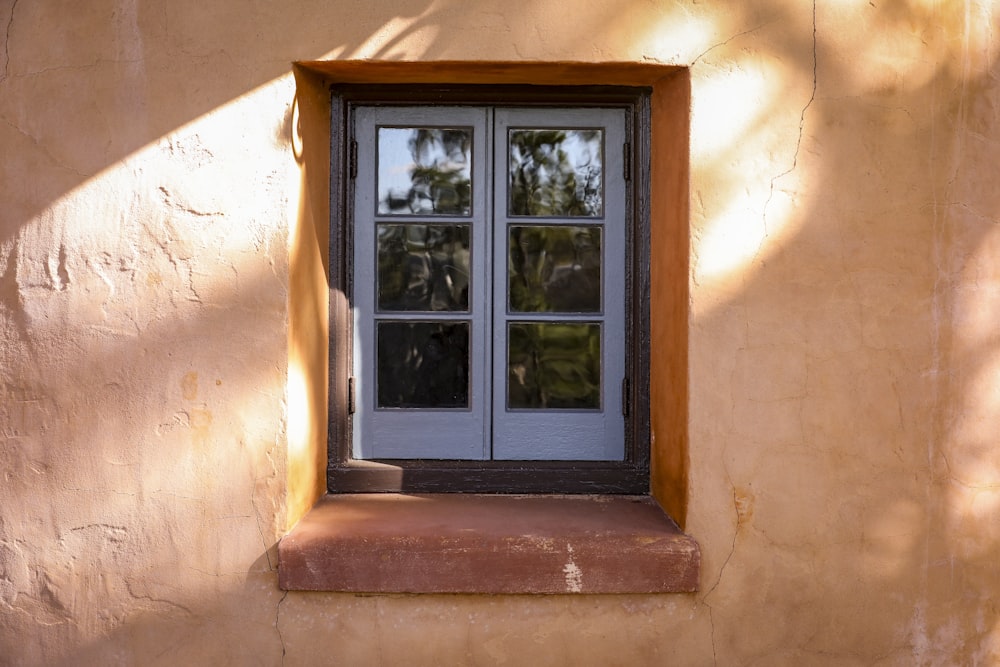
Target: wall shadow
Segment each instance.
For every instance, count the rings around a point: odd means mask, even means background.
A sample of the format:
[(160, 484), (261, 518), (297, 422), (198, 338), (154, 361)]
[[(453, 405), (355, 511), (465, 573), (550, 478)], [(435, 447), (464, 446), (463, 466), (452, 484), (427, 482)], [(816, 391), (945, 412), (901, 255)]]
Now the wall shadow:
[[(711, 158), (696, 154), (693, 190), (712, 189), (711, 200), (747, 202), (748, 225), (793, 210), (797, 228), (780, 233), (764, 225), (762, 252), (738, 268), (730, 291), (704, 287), (694, 257), (690, 330), (691, 526), (705, 556), (703, 590), (697, 597), (621, 600), (435, 599), (455, 620), (538, 608), (567, 652), (586, 658), (587, 645), (552, 618), (569, 615), (587, 626), (592, 644), (609, 614), (624, 628), (638, 617), (663, 622), (623, 636), (621, 650), (636, 653), (679, 642), (691, 651), (677, 659), (717, 657), (719, 664), (823, 660), (938, 662), (988, 649), (1000, 625), (992, 596), (997, 590), (996, 477), (972, 474), (990, 468), (992, 411), (984, 407), (982, 371), (995, 368), (1000, 340), (969, 326), (995, 315), (996, 206), (985, 174), (992, 143), (975, 149), (976, 134), (995, 139), (997, 62), (971, 63), (967, 44), (951, 44), (920, 85), (891, 80), (880, 90), (867, 89), (818, 13), (816, 43), (798, 15), (776, 0), (730, 10), (733, 25), (761, 26), (709, 49), (693, 64), (696, 114), (699, 78), (758, 56), (796, 65), (742, 136)], [(285, 267), (267, 263), (281, 252), (265, 253), (237, 279), (220, 279), (217, 298), (206, 303), (162, 302), (167, 317), (138, 326), (134, 335), (103, 331), (69, 306), (53, 322), (20, 320), (3, 331), (5, 511), (0, 519), (0, 552), (3, 655), (56, 665), (78, 646), (77, 662), (277, 660), (286, 647), (275, 629), (283, 598), (304, 610), (295, 650), (329, 642), (334, 657), (371, 642), (354, 625), (348, 643), (309, 638), (346, 622), (318, 610), (345, 597), (280, 593), (275, 586), (273, 550), (285, 512), (281, 406), (285, 389)], [(463, 54), (461, 38), (441, 32), (418, 53), (407, 46), (417, 32), (479, 20), (475, 5), (420, 2), (359, 11), (352, 25), (317, 4), (259, 5), (233, 16), (210, 3), (136, 4), (131, 16), (109, 3), (91, 3), (78, 14), (38, 3), (10, 2), (0, 105), (4, 210), (0, 214), (0, 297), (5, 314), (60, 295), (24, 292), (25, 278), (11, 270), (27, 223), (144, 146), (290, 72), (290, 61), (321, 57), (436, 58)], [(380, 642), (420, 650), (418, 638), (394, 636), (407, 616), (428, 600), (389, 597), (363, 619)], [(939, 14), (914, 17), (893, 7), (871, 8), (880, 30), (910, 34), (913, 21), (939, 29)], [(787, 148), (785, 173), (760, 173), (755, 145)], [(692, 206), (695, 250), (721, 205)], [(62, 38), (62, 51), (29, 46), (40, 25)], [(345, 36), (375, 33), (396, 20), (412, 23), (380, 43)], [(225, 263), (197, 256), (201, 272), (229, 276)], [(763, 608), (781, 611), (781, 623), (745, 623)], [(322, 363), (321, 336), (306, 341), (310, 364)], [(204, 77), (183, 79), (177, 63), (204, 65)], [(324, 237), (315, 232), (302, 251), (322, 256)], [(600, 31), (612, 7), (579, 28)], [(76, 384), (71, 396), (54, 397), (55, 382)], [(505, 631), (495, 628), (477, 635), (486, 647)], [(18, 532), (20, 523), (45, 539), (28, 543)], [(839, 85), (858, 87), (863, 95), (840, 95)], [(205, 341), (228, 341), (226, 355)], [(974, 429), (964, 419), (978, 408)], [(92, 23), (105, 33), (77, 30)], [(315, 230), (326, 216), (313, 212)]]

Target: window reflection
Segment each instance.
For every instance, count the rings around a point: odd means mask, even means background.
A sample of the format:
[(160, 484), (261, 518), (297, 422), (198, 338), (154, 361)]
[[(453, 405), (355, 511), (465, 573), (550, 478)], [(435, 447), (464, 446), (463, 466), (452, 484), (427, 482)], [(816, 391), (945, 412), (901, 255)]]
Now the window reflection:
[(393, 128), (379, 127), (378, 135), (377, 213), (381, 215), (400, 214), (424, 214), (469, 215), (471, 211), (471, 166), (472, 128)]
[(509, 131), (509, 196), (508, 209), (510, 215), (569, 217), (599, 217), (603, 215), (602, 166), (603, 131), (596, 129), (521, 129)]
[(382, 408), (463, 408), (469, 406), (469, 322), (432, 322), (382, 321), (377, 323), (377, 407)]
[(599, 409), (601, 377), (601, 325), (595, 323), (535, 322), (510, 322), (508, 326), (508, 409)]
[(585, 226), (529, 226), (511, 225), (508, 230), (509, 304), (511, 312), (599, 312), (601, 308), (601, 228), (595, 225)]
[(377, 297), (379, 310), (414, 311), (467, 311), (469, 307), (468, 296), (470, 268), (470, 226), (466, 225), (378, 224), (377, 229), (378, 263), (378, 282)]

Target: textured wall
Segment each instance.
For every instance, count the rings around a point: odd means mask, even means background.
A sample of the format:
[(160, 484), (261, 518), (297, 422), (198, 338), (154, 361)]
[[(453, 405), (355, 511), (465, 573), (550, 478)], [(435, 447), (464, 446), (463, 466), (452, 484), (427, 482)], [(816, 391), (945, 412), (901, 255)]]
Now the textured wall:
[[(0, 0), (0, 645), (0, 664), (636, 664), (985, 665), (1000, 662), (1000, 462), (1000, 195), (994, 173), (1000, 103), (996, 8), (989, 2), (802, 0), (615, 2), (408, 0), (388, 2)], [(689, 531), (701, 542), (704, 561), (701, 593), (645, 597), (384, 597), (283, 593), (276, 588), (274, 544), (314, 490), (306, 472), (317, 455), (300, 370), (323, 356), (289, 328), (289, 312), (307, 312), (289, 269), (289, 255), (315, 268), (320, 256), (301, 226), (323, 219), (307, 206), (291, 62), (304, 59), (635, 61), (690, 66), (692, 89)]]

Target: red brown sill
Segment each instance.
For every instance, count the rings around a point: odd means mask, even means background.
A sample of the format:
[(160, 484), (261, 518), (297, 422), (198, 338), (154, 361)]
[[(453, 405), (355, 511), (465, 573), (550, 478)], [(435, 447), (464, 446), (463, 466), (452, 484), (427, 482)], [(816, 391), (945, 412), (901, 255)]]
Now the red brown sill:
[(425, 494), (326, 495), (279, 544), (279, 582), (281, 589), (375, 593), (476, 593), (493, 594), (642, 593), (689, 592), (698, 590), (700, 551), (694, 539), (682, 533), (651, 498), (643, 496), (582, 496)]

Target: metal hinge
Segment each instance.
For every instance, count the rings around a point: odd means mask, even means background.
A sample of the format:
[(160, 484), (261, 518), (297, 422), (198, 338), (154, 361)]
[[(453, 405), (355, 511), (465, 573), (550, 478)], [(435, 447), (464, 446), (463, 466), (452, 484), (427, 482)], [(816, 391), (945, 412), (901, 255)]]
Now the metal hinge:
[(630, 410), (630, 389), (629, 380), (627, 377), (622, 379), (622, 415), (628, 418)]
[(348, 414), (354, 414), (356, 410), (356, 406), (355, 377), (352, 376), (348, 378), (348, 398), (347, 396), (348, 410)]
[(357, 142), (352, 140), (350, 143), (349, 152), (349, 170), (350, 178), (356, 178), (357, 174), (358, 146)]
[(632, 152), (630, 143), (625, 143), (623, 146), (623, 151), (624, 177), (625, 181), (629, 181), (631, 179), (632, 165)]

